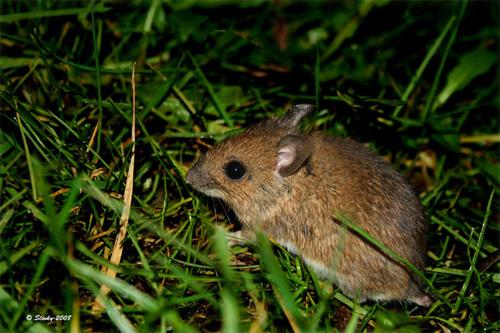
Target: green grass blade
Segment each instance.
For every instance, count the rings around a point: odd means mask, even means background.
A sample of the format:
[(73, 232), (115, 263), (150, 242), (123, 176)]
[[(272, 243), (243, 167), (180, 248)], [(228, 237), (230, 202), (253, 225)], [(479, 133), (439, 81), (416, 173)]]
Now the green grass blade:
[(51, 251), (48, 247), (40, 254), (35, 274), (31, 280), (29, 285), (23, 298), (17, 310), (12, 317), (12, 319), (9, 325), (9, 329), (14, 332), (14, 328), (17, 326), (19, 319), (25, 314), (29, 312), (26, 310), (28, 303), (30, 299), (34, 294), (36, 287), (40, 282), (43, 274), (46, 268), (48, 263), (51, 256)]
[(282, 299), (281, 305), (288, 317), (289, 322), (293, 330), (297, 328), (304, 328), (303, 320), (304, 320), (303, 316), (300, 310), (294, 300), (293, 294), (290, 291), (290, 285), (288, 281), (280, 267), (280, 265), (273, 253), (269, 242), (263, 234), (259, 233), (257, 236), (257, 244), (261, 254), (261, 260), (268, 273), (267, 276), (268, 280), (275, 286), (278, 297)]
[(480, 47), (465, 54), (461, 57), (458, 64), (449, 72), (445, 86), (438, 95), (432, 109), (433, 112), (442, 105), (456, 92), (462, 89), (467, 85), (475, 78), (489, 71), (493, 65), (497, 62), (497, 54)]
[(75, 259), (67, 259), (65, 262), (66, 266), (77, 276), (83, 279), (93, 281), (99, 285), (107, 285), (110, 289), (126, 298), (127, 298), (135, 302), (142, 310), (158, 313), (160, 309), (159, 305), (153, 298), (122, 280), (118, 278), (111, 278), (100, 271)]
[[(139, 332), (130, 321), (125, 314), (118, 310), (117, 305), (112, 302), (107, 296), (101, 295), (98, 297), (103, 304), (106, 312), (111, 320), (121, 332), (126, 333), (137, 333)], [(95, 294), (100, 294), (96, 286), (93, 286), (92, 288)]]
[[(417, 86), (417, 85), (420, 80), (423, 73), (438, 50), (442, 44), (449, 31), (453, 25), (453, 23), (456, 19), (456, 16), (452, 16), (447, 22), (440, 34), (436, 39), (429, 49), (424, 58), (422, 62), (416, 71), (410, 82), (403, 93), (401, 97), (401, 101), (407, 102), (409, 98)], [(397, 107), (393, 113), (393, 117), (397, 117), (403, 108), (404, 106)]]
[(31, 20), (41, 18), (54, 17), (76, 15), (87, 14), (93, 11), (97, 13), (104, 13), (111, 9), (106, 7), (105, 7), (103, 3), (100, 3), (92, 10), (87, 7), (81, 8), (70, 8), (50, 10), (29, 11), (29, 12), (0, 15), (0, 23), (9, 23), (16, 22), (22, 20)]
[(321, 62), (318, 48), (316, 48), (316, 59), (314, 69), (314, 80), (315, 86), (314, 84), (315, 92), (315, 104), (316, 110), (319, 110), (320, 92), (320, 84), (321, 84), (320, 80)]
[(31, 244), (19, 250), (12, 254), (8, 261), (0, 261), (0, 276), (2, 276), (5, 272), (19, 261), (24, 257), (29, 254), (42, 243), (39, 241)]
[(16, 113), (16, 117), (24, 148), (24, 150), (26, 158), (26, 162), (28, 167), (31, 185), (32, 193), (32, 198), (35, 202), (38, 199), (37, 188), (31, 157), (25, 134), (23, 125), (22, 125), (19, 113)]
[[(98, 154), (100, 152), (102, 133), (103, 116), (102, 93), (102, 88), (100, 66), (100, 52), (102, 32), (102, 20), (99, 20), (99, 25), (96, 29), (95, 12), (96, 7), (95, 0), (92, 0), (90, 6), (91, 11), (92, 33), (92, 38), (94, 51), (93, 54), (95, 66), (96, 79), (97, 99), (98, 109), (99, 113), (98, 118), (98, 124), (97, 145), (95, 150)], [(98, 32), (96, 31), (98, 28)]]
[(207, 90), (212, 102), (219, 113), (229, 127), (232, 128), (234, 127), (234, 123), (219, 100), (219, 99), (212, 86), (204, 74), (199, 66), (197, 61), (196, 61), (195, 57), (188, 53), (189, 57), (191, 58), (192, 62), (195, 67), (199, 77)]
[(223, 332), (227, 333), (240, 332), (243, 330), (240, 327), (240, 322), (239, 309), (240, 307), (236, 299), (232, 293), (227, 289), (223, 288), (221, 292), (222, 300), (222, 308), (223, 328)]
[(217, 255), (224, 278), (227, 282), (229, 288), (235, 279), (235, 274), (231, 266), (231, 255), (228, 246), (228, 244), (224, 229), (220, 226), (216, 226), (214, 235), (215, 251)]
[(477, 246), (464, 282), (460, 292), (460, 294), (453, 308), (452, 313), (456, 313), (459, 309), (471, 280), (472, 276), (474, 273), (479, 255), (480, 249), (482, 246), (487, 225), (492, 212), (491, 208), (493, 200), (495, 194), (495, 190), (493, 189), (490, 194), (486, 209), (484, 216), (484, 219), (482, 224), (481, 229), (477, 242)]
[(177, 332), (195, 333), (199, 331), (197, 330), (190, 325), (187, 324), (183, 322), (183, 321), (177, 313), (173, 311), (168, 311), (164, 316), (165, 319), (172, 324), (172, 325), (175, 329), (176, 333)]
[(454, 27), (449, 37), (448, 42), (445, 49), (438, 69), (429, 95), (427, 98), (427, 102), (422, 116), (422, 121), (425, 123), (431, 115), (431, 108), (434, 103), (435, 96), (437, 91), (437, 88), (441, 79), (442, 73), (450, 51), (452, 46), (455, 41), (458, 31), (459, 26), (462, 20), (468, 1), (464, 0), (460, 2), (459, 14)]
[(357, 332), (357, 326), (360, 316), (357, 312), (354, 312), (352, 316), (346, 326), (344, 333), (353, 333)]
[[(31, 320), (26, 319), (20, 326), (18, 331), (30, 333), (49, 333), (54, 332), (40, 323), (32, 323), (33, 318), (33, 314), (27, 312), (26, 316), (31, 315)], [(19, 309), (19, 305), (16, 301), (11, 295), (6, 292), (4, 288), (0, 287), (0, 303), (3, 306), (0, 308), (0, 312), (4, 317), (9, 315), (3, 311)], [(7, 331), (7, 328), (0, 326), (0, 329)]]

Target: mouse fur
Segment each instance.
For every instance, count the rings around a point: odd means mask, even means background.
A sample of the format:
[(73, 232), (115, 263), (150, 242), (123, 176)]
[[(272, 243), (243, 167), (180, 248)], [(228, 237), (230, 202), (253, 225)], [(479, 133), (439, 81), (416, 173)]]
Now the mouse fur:
[(298, 126), (302, 118), (314, 108), (310, 105), (296, 105), (282, 117), (264, 121), (246, 130), (242, 134), (228, 138), (207, 151), (193, 166), (188, 173), (187, 182), (204, 194), (222, 199), (233, 209), (244, 227), (239, 234), (251, 242), (255, 230), (260, 230), (293, 253), (302, 256), (304, 262), (321, 277), (331, 280), (348, 296), (361, 302), (366, 300), (411, 302), (428, 307), (432, 299), (422, 290), (422, 282), (407, 268), (392, 259), (358, 235), (345, 229), (335, 216), (342, 214), (392, 250), (409, 261), (420, 270), (424, 269), (425, 246), (427, 224), (422, 207), (412, 189), (400, 174), (387, 163), (358, 142), (348, 138), (332, 137), (316, 130), (308, 134), (300, 131)]

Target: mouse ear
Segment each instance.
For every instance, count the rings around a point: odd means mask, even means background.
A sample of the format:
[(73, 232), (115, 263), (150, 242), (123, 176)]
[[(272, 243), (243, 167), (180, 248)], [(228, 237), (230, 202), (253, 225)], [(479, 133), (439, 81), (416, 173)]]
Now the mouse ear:
[(310, 156), (312, 151), (312, 148), (308, 138), (300, 135), (291, 134), (284, 137), (278, 144), (277, 164), (275, 170), (281, 177), (287, 177), (297, 172), (306, 162)]
[(298, 104), (291, 107), (291, 108), (280, 120), (281, 125), (291, 128), (296, 128), (301, 120), (312, 111), (316, 108), (311, 104)]

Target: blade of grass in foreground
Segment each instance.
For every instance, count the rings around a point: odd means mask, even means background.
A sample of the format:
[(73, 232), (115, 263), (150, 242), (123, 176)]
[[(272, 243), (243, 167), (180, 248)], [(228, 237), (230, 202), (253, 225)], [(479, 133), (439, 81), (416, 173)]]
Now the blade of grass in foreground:
[(345, 329), (344, 333), (355, 333), (356, 331), (358, 322), (360, 317), (359, 313), (355, 312), (353, 312), (353, 314), (348, 323)]
[(98, 288), (95, 284), (86, 283), (87, 287), (94, 293), (99, 300), (101, 305), (105, 310), (107, 314), (110, 319), (116, 326), (121, 332), (133, 333), (137, 333), (139, 332), (125, 315), (119, 309), (116, 304), (112, 301), (105, 295), (101, 293)]
[(221, 311), (223, 315), (223, 331), (228, 333), (241, 331), (241, 328), (239, 327), (240, 319), (239, 309), (240, 307), (235, 296), (235, 290), (234, 286), (235, 278), (235, 273), (231, 266), (230, 255), (231, 257), (224, 229), (216, 225), (214, 239), (216, 252), (219, 259), (219, 265), (222, 271), (224, 277), (224, 281), (221, 293), (222, 300)]
[(215, 243), (215, 248), (219, 261), (219, 265), (221, 269), (227, 284), (229, 287), (235, 279), (235, 274), (231, 266), (230, 257), (230, 253), (225, 235), (224, 229), (220, 226), (216, 226), (215, 229), (214, 239)]
[(452, 314), (456, 313), (460, 307), (466, 291), (469, 285), (476, 266), (480, 250), (483, 242), (487, 224), (491, 213), (491, 207), (493, 199), (495, 192), (495, 188), (491, 192), (486, 209), (484, 216), (484, 218), (479, 236), (476, 244), (477, 246), (472, 259), (469, 270), (468, 270), (466, 278), (462, 287), (458, 298), (452, 311)]
[(149, 312), (159, 312), (161, 306), (152, 297), (124, 281), (117, 278), (111, 278), (100, 271), (80, 261), (67, 259), (65, 262), (66, 266), (77, 276), (83, 280), (90, 280), (100, 285), (107, 285), (112, 290), (126, 298), (127, 298), (133, 301), (142, 309)]
[(169, 322), (170, 322), (175, 329), (176, 332), (194, 333), (198, 332), (196, 329), (189, 325), (183, 322), (184, 321), (180, 318), (179, 314), (173, 311), (169, 311), (163, 315), (163, 319), (164, 318)]
[(268, 272), (267, 277), (274, 287), (276, 297), (284, 312), (293, 331), (296, 332), (301, 332), (305, 331), (305, 326), (303, 322), (303, 316), (299, 308), (295, 302), (293, 296), (290, 292), (290, 286), (287, 279), (282, 271), (278, 262), (273, 253), (268, 240), (262, 233), (257, 233), (257, 244), (261, 254), (261, 259), (265, 267)]
[[(182, 250), (196, 258), (198, 260), (210, 266), (214, 266), (214, 262), (206, 255), (179, 240), (175, 235), (160, 227), (157, 223), (148, 220), (145, 216), (139, 215), (133, 208), (130, 213), (130, 218), (134, 221), (145, 225), (145, 227), (159, 236), (168, 244), (174, 244), (177, 248)], [(83, 176), (76, 180), (78, 183), (81, 189), (105, 206), (111, 209), (118, 214), (122, 213), (123, 203), (120, 201), (112, 198), (98, 188), (93, 181), (86, 176)]]
[(223, 332), (229, 333), (236, 332), (242, 332), (241, 328), (239, 327), (240, 321), (239, 311), (240, 307), (236, 299), (232, 293), (227, 289), (221, 289), (222, 305), (223, 328)]

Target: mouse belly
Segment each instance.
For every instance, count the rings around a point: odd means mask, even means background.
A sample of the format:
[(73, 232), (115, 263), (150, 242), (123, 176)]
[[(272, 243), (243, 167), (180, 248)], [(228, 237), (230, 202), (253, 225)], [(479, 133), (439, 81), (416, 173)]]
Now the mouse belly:
[(301, 256), (306, 265), (310, 268), (322, 279), (327, 279), (332, 281), (337, 285), (343, 285), (346, 283), (342, 283), (347, 279), (339, 277), (338, 271), (336, 272), (333, 268), (334, 264), (330, 265), (323, 263), (311, 258), (310, 256), (304, 255), (304, 253), (298, 249), (296, 245), (289, 241), (278, 241), (277, 242), (287, 249), (287, 250), (293, 254)]
[[(281, 215), (281, 217), (260, 225), (265, 234), (280, 244), (292, 253), (301, 256), (308, 267), (316, 272), (318, 277), (331, 281), (346, 295), (355, 300), (362, 302), (367, 300), (413, 302), (422, 306), (427, 306), (433, 301), (420, 289), (420, 285), (407, 269), (391, 259), (356, 235), (349, 232), (344, 233), (340, 232), (335, 224), (321, 222), (331, 220), (325, 219), (317, 219), (315, 225), (305, 224), (296, 224), (294, 229), (290, 230), (289, 223), (284, 223), (286, 215)], [(400, 246), (410, 246), (406, 243)]]
[[(277, 240), (280, 244), (293, 254), (300, 255), (303, 259), (306, 265), (317, 274), (319, 278), (333, 282), (344, 294), (359, 302), (363, 302), (367, 300), (382, 301), (409, 301), (423, 306), (427, 306), (431, 303), (431, 299), (424, 293), (420, 289), (410, 276), (408, 272), (394, 262), (387, 260), (384, 256), (373, 250), (367, 250), (365, 260), (358, 261), (343, 252), (333, 251), (330, 253), (338, 253), (323, 261), (312, 258), (319, 256), (308, 255), (307, 251), (301, 251), (300, 247), (289, 241), (283, 241)], [(358, 244), (351, 244), (355, 246)]]

